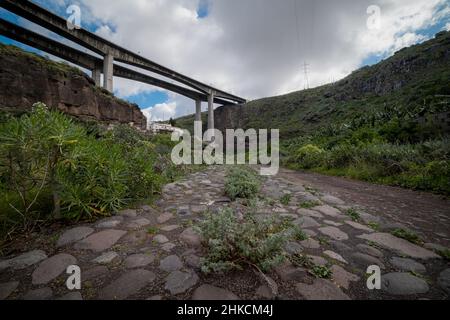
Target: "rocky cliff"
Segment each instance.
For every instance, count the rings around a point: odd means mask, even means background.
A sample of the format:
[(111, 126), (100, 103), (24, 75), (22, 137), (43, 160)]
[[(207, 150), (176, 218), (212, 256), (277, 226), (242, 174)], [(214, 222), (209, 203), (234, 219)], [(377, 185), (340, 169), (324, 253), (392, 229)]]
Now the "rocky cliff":
[(146, 129), (146, 118), (137, 106), (117, 98), (100, 88), (96, 87), (92, 79), (80, 70), (63, 63), (58, 63), (24, 51), (12, 46), (0, 45), (0, 110), (17, 113), (21, 113), (30, 109), (34, 103), (40, 102), (82, 119), (92, 119), (106, 123), (131, 123), (142, 129)]

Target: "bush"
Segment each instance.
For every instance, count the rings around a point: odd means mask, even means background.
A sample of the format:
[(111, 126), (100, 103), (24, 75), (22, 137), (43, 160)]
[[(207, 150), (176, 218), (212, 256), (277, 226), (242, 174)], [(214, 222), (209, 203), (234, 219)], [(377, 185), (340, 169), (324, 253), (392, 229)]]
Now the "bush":
[(35, 104), (33, 111), (18, 118), (7, 117), (0, 125), (0, 232), (4, 233), (19, 227), (26, 229), (41, 220), (58, 218), (77, 219), (91, 218), (98, 215), (107, 215), (132, 202), (147, 199), (159, 191), (162, 185), (180, 174), (180, 168), (175, 166), (170, 162), (169, 153), (158, 153), (157, 149), (170, 149), (171, 142), (164, 137), (150, 137), (128, 126), (120, 125), (107, 131), (94, 124), (83, 125), (58, 111), (49, 110), (44, 104)]
[(259, 178), (253, 170), (241, 167), (235, 167), (229, 170), (225, 183), (225, 193), (231, 200), (235, 200), (237, 198), (251, 198), (256, 196), (260, 189), (261, 184)]
[(283, 262), (285, 258), (283, 248), (286, 243), (293, 235), (293, 229), (284, 221), (277, 221), (274, 219), (259, 219), (249, 214), (244, 216), (243, 220), (239, 220), (231, 209), (227, 208), (216, 214), (208, 213), (205, 218), (197, 228), (202, 237), (207, 250), (207, 255), (202, 261), (202, 271), (206, 273), (215, 272), (225, 272), (234, 269), (241, 269), (245, 266), (255, 266), (264, 272)]
[(295, 155), (295, 160), (301, 168), (308, 169), (321, 166), (322, 161), (324, 153), (324, 150), (312, 144), (308, 144), (298, 149)]

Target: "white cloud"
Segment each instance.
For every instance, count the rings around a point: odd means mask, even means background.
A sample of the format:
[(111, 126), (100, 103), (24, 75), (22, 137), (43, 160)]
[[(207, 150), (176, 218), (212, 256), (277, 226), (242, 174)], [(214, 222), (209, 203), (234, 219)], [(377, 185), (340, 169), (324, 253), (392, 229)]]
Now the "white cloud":
[[(154, 61), (204, 82), (249, 99), (253, 99), (303, 89), (305, 82), (302, 66), (305, 61), (309, 64), (309, 80), (311, 87), (342, 78), (360, 66), (363, 60), (372, 55), (387, 56), (402, 48), (427, 39), (419, 31), (449, 17), (450, 13), (446, 0), (353, 0), (330, 1), (301, 0), (285, 1), (261, 0), (244, 1), (238, 0), (210, 1), (208, 17), (199, 19), (196, 12), (200, 0), (153, 1), (135, 0), (79, 0), (82, 5), (84, 18), (101, 24), (96, 33)], [(153, 119), (174, 117), (194, 112), (194, 101), (171, 94), (168, 103), (155, 106), (151, 113)], [(123, 97), (157, 89), (150, 86), (127, 81), (115, 80), (115, 87), (119, 95)], [(367, 26), (367, 9), (372, 4), (381, 8), (381, 29), (369, 30)]]
[(445, 25), (445, 30), (450, 31), (450, 22)]

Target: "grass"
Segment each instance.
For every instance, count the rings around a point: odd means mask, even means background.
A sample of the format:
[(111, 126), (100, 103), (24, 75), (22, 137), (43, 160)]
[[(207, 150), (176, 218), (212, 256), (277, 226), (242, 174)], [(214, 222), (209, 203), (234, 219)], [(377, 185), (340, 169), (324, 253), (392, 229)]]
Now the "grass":
[(441, 250), (436, 250), (437, 255), (438, 254), (445, 259), (445, 260), (450, 261), (450, 249), (445, 249)]
[(392, 231), (391, 234), (399, 238), (405, 239), (406, 240), (410, 242), (418, 245), (422, 245), (423, 243), (423, 241), (418, 235), (411, 231), (399, 228)]
[(290, 256), (290, 260), (295, 266), (308, 268), (308, 269), (313, 267), (314, 265), (312, 258), (304, 254), (301, 254), (297, 253)]
[(305, 201), (300, 204), (300, 208), (309, 209), (320, 205), (322, 204), (318, 201)]
[(291, 196), (292, 198), (291, 194), (284, 194), (280, 199), (280, 203), (287, 206), (287, 204), (288, 206), (291, 200)]
[(308, 239), (309, 238), (307, 234), (302, 230), (300, 228), (296, 228), (296, 229), (293, 236), (295, 240), (299, 241), (303, 241)]
[(367, 225), (375, 231), (378, 231), (380, 227), (378, 223), (374, 222), (368, 222)]
[(346, 214), (350, 217), (352, 221), (356, 222), (360, 221), (360, 215), (355, 209), (351, 208), (347, 210)]
[(329, 240), (323, 237), (319, 237), (318, 240), (320, 245), (329, 245)]
[(147, 229), (147, 233), (150, 235), (155, 235), (159, 232), (159, 228), (155, 226), (152, 226)]

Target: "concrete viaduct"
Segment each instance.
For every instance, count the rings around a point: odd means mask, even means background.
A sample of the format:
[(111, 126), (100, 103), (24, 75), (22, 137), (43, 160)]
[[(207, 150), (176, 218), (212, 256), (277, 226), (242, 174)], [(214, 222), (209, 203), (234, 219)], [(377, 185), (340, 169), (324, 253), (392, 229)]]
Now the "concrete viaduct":
[[(0, 34), (9, 38), (56, 56), (82, 67), (91, 71), (96, 85), (100, 86), (100, 76), (103, 70), (104, 79), (103, 86), (108, 91), (113, 92), (113, 76), (119, 77), (154, 85), (190, 98), (195, 100), (196, 108), (195, 120), (201, 121), (201, 101), (208, 101), (208, 129), (214, 129), (214, 111), (213, 104), (218, 103), (223, 105), (237, 103), (245, 103), (245, 99), (209, 86), (149, 60), (83, 29), (68, 30), (66, 20), (29, 1), (0, 0), (0, 6), (11, 12), (43, 27), (88, 49), (102, 56), (103, 59), (99, 58), (65, 45), (1, 19), (0, 20)], [(177, 85), (113, 63), (114, 61), (140, 68), (176, 81), (192, 89)]]

